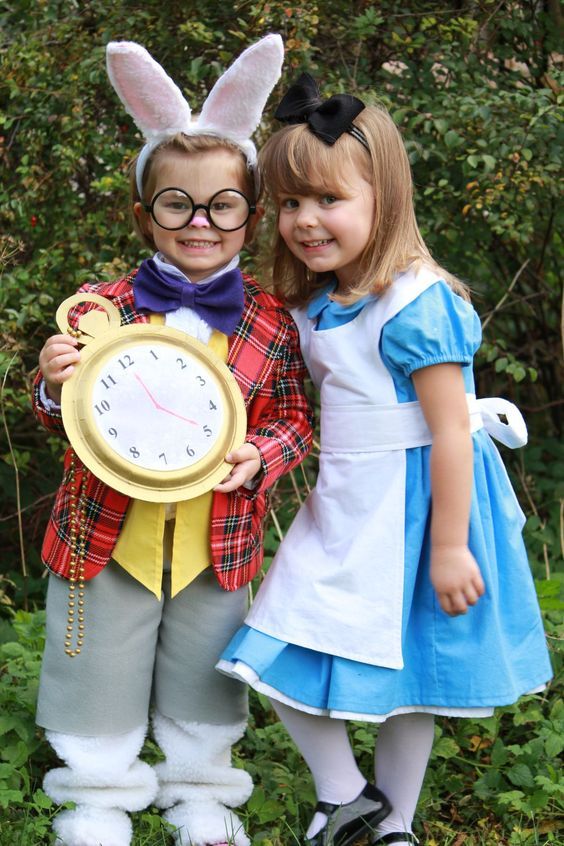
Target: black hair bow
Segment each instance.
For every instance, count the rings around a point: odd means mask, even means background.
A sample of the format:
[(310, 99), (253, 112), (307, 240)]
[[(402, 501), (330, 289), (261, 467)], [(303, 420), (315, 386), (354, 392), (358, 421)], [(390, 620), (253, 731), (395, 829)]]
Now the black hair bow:
[(329, 145), (333, 145), (344, 132), (350, 132), (354, 128), (351, 121), (366, 107), (361, 100), (351, 95), (345, 94), (334, 95), (323, 102), (317, 84), (310, 74), (303, 72), (296, 82), (292, 84), (276, 109), (274, 117), (282, 123), (291, 124), (307, 123), (309, 128), (316, 136)]

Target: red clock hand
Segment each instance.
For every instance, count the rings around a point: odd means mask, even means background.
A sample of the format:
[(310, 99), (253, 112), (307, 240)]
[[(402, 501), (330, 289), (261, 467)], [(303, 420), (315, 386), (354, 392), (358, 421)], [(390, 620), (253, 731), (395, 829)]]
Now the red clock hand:
[(141, 385), (145, 391), (148, 395), (155, 408), (178, 418), (195, 426), (200, 425), (195, 421), (185, 417), (173, 411), (166, 408), (159, 403), (153, 396), (151, 392), (144, 383), (140, 376), (136, 372), (134, 375), (137, 380)]
[(195, 426), (199, 425), (197, 421), (185, 417), (177, 413), (162, 406), (158, 405), (157, 408), (162, 411), (178, 418)]
[(136, 372), (134, 375), (137, 380), (141, 385), (145, 391), (148, 395), (154, 406), (159, 410), (159, 405), (152, 395), (150, 391), (144, 383), (140, 376)]

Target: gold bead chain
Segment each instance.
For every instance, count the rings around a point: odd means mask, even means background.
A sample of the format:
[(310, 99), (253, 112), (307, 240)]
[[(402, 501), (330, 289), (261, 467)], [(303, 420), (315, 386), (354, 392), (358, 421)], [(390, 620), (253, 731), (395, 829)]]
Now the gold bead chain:
[[(79, 490), (77, 496), (75, 455), (72, 451), (71, 456), (69, 485), (70, 495), (70, 538), (71, 546), (69, 576), (68, 611), (65, 644), (65, 653), (70, 657), (75, 657), (80, 654), (84, 641), (85, 632), (84, 615), (85, 597), (84, 584), (85, 534), (85, 491), (86, 473), (83, 473)], [(77, 628), (75, 649), (71, 648), (73, 633), (76, 622)]]

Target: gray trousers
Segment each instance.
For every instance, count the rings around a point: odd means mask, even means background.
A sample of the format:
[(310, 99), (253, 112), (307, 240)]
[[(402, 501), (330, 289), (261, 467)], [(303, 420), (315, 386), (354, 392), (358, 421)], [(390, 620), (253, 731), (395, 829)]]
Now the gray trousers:
[(247, 608), (247, 590), (226, 592), (219, 585), (211, 569), (207, 569), (174, 598), (170, 598), (170, 577), (164, 573), (162, 594), (159, 600), (112, 560), (99, 575), (85, 584), (85, 638), (81, 653), (73, 659), (66, 655), (64, 649), (67, 621), (68, 581), (50, 575), (47, 597), (46, 643), (41, 672), (37, 713), (37, 724), (53, 731), (82, 735), (111, 735), (126, 732), (146, 723), (151, 705), (170, 719), (219, 725), (241, 723), (247, 716), (247, 693), (244, 685), (217, 672), (214, 667), (222, 651), (243, 621)]

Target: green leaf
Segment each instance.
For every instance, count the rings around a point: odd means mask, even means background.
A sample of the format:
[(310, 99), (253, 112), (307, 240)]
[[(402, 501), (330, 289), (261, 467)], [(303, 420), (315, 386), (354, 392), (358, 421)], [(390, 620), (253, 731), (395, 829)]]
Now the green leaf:
[(500, 740), (496, 740), (493, 747), (491, 755), (491, 761), (494, 766), (498, 768), (502, 767), (507, 761), (509, 757), (508, 751)]
[(0, 788), (0, 807), (7, 808), (14, 804), (22, 802), (24, 797), (23, 793), (19, 790), (7, 789)]
[(448, 759), (458, 755), (460, 752), (460, 747), (453, 738), (447, 737), (442, 737), (434, 744), (433, 751), (433, 756), (436, 757)]
[(552, 758), (556, 758), (560, 755), (564, 748), (564, 734), (561, 732), (557, 732), (551, 731), (545, 739), (545, 749), (548, 756)]
[(451, 129), (452, 130), (448, 130), (444, 136), (444, 140), (447, 148), (451, 149), (455, 147), (460, 146), (463, 142), (463, 140), (459, 134), (455, 131)]
[(0, 779), (7, 780), (14, 776), (14, 767), (10, 764), (0, 762)]
[(17, 722), (16, 718), (12, 716), (4, 715), (0, 715), (0, 736), (5, 734), (12, 730), (16, 726)]
[[(562, 590), (562, 585), (560, 581), (556, 579), (536, 579), (535, 584), (536, 592), (539, 599), (559, 597)], [(540, 527), (540, 519), (535, 515), (527, 521), (527, 527), (533, 529)]]
[(520, 365), (515, 365), (512, 371), (512, 375), (515, 381), (520, 382), (524, 380), (527, 374), (525, 368)]
[(534, 780), (530, 769), (525, 763), (517, 763), (506, 772), (507, 777), (511, 782), (513, 784), (518, 787), (534, 787)]
[(395, 109), (392, 113), (393, 121), (399, 126), (402, 124), (405, 118), (408, 113), (408, 109)]
[(564, 601), (559, 599), (553, 598), (548, 598), (540, 600), (539, 604), (542, 611), (564, 611)]
[(517, 710), (513, 720), (515, 726), (522, 725), (529, 723), (540, 722), (544, 721), (544, 716), (540, 707), (535, 702), (523, 710)]
[(522, 791), (514, 790), (512, 791), (507, 791), (499, 793), (497, 799), (500, 804), (505, 805), (509, 805), (518, 810), (523, 810), (523, 800), (525, 795)]
[(33, 796), (33, 800), (36, 806), (45, 810), (53, 808), (53, 802), (51, 798), (45, 794), (43, 790), (39, 789), (34, 792)]

